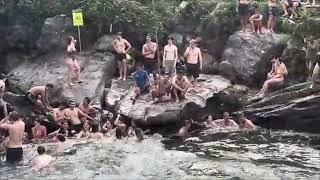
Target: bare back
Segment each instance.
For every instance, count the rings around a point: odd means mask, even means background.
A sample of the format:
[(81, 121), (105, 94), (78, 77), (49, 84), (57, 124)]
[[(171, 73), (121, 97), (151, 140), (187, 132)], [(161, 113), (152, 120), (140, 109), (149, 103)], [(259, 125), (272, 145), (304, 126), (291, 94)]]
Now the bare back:
[(46, 87), (44, 86), (36, 86), (32, 88), (28, 91), (35, 97), (38, 97), (40, 94), (41, 98), (41, 101), (44, 102), (45, 102), (46, 92)]
[(12, 124), (9, 124), (7, 125), (9, 134), (9, 140), (8, 147), (11, 148), (18, 148), (22, 147), (22, 143), (24, 135), (25, 127), (25, 123), (20, 119), (18, 120)]

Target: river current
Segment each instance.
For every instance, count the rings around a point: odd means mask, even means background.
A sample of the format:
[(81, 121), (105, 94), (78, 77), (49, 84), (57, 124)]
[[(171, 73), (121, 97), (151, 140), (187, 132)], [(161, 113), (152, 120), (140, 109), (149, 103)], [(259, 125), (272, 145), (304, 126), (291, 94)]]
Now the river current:
[(150, 136), (141, 142), (138, 142), (132, 139), (126, 139), (118, 140), (113, 143), (93, 143), (82, 140), (73, 142), (72, 150), (60, 157), (53, 163), (51, 168), (45, 170), (37, 171), (32, 170), (28, 164), (35, 155), (35, 148), (30, 145), (24, 146), (25, 157), (24, 164), (16, 167), (9, 167), (5, 165), (3, 156), (0, 171), (0, 179), (95, 179), (99, 180), (118, 179), (226, 179), (304, 179), (320, 179), (320, 135), (299, 133), (288, 131), (280, 131), (260, 129), (248, 132), (198, 131), (192, 132), (190, 137), (183, 143), (169, 137), (164, 137), (158, 134)]

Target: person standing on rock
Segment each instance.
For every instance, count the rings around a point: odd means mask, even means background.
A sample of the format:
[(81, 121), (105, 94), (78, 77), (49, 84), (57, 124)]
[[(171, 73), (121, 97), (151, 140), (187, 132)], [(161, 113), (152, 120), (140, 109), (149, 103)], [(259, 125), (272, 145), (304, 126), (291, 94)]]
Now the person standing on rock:
[(285, 76), (289, 75), (286, 67), (284, 63), (278, 58), (276, 58), (275, 61), (275, 69), (274, 73), (271, 78), (265, 81), (262, 88), (258, 94), (256, 95), (263, 98), (268, 91), (269, 91), (270, 87), (277, 85), (279, 85), (283, 84)]
[(256, 13), (252, 15), (249, 19), (250, 22), (252, 26), (252, 29), (253, 33), (261, 34), (262, 22), (263, 15), (262, 15), (258, 9), (256, 9), (255, 12)]
[(6, 160), (7, 163), (11, 164), (16, 163), (22, 160), (23, 156), (23, 152), (22, 145), (24, 135), (25, 127), (25, 123), (21, 120), (20, 116), (16, 111), (12, 111), (9, 115), (0, 121), (0, 129), (3, 129), (8, 130), (9, 134), (9, 141), (7, 145)]
[(81, 69), (79, 64), (75, 57), (76, 50), (75, 43), (76, 45), (76, 41), (73, 36), (69, 36), (67, 39), (68, 43), (67, 50), (68, 55), (66, 63), (68, 67), (68, 83), (70, 86), (74, 86), (76, 84), (72, 83), (72, 75), (75, 69), (76, 72), (78, 83), (82, 83), (82, 80), (81, 82), (80, 77)]
[(274, 33), (274, 28), (276, 20), (277, 8), (277, 0), (269, 0), (268, 4), (269, 8), (269, 16), (267, 28), (268, 29), (268, 33)]
[(49, 83), (50, 84), (46, 84), (46, 86), (36, 86), (30, 89), (27, 94), (27, 98), (31, 101), (30, 102), (39, 107), (43, 110), (47, 111), (51, 109), (52, 109), (49, 102), (49, 95), (53, 89), (54, 87), (54, 85)]
[(239, 0), (238, 8), (238, 12), (240, 16), (241, 25), (242, 29), (241, 31), (243, 32), (247, 32), (246, 31), (249, 15), (249, 4), (251, 0)]
[(113, 42), (113, 48), (116, 54), (115, 53), (115, 58), (119, 72), (119, 80), (126, 80), (127, 73), (126, 56), (126, 55), (129, 51), (131, 49), (131, 45), (126, 39), (122, 38), (122, 32), (118, 32), (117, 35), (116, 39)]
[(156, 67), (157, 63), (156, 54), (157, 48), (157, 44), (151, 40), (151, 35), (147, 35), (146, 38), (146, 42), (143, 46), (142, 50), (142, 54), (144, 57), (144, 68), (149, 74), (154, 73), (154, 71)]
[(197, 78), (199, 77), (200, 72), (202, 69), (202, 57), (200, 48), (196, 47), (196, 40), (192, 39), (190, 41), (190, 46), (188, 47), (187, 48), (184, 54), (185, 58), (186, 56), (187, 62), (186, 60), (187, 75), (190, 79), (193, 78), (191, 81), (193, 86), (193, 90), (196, 91), (197, 82)]
[(134, 98), (133, 96), (131, 99), (133, 102), (134, 105), (136, 101), (139, 96), (143, 93), (148, 93), (149, 91), (150, 83), (150, 79), (149, 74), (145, 71), (140, 63), (136, 63), (136, 72), (133, 73), (133, 78), (135, 82)]
[(163, 60), (163, 67), (165, 68), (165, 72), (171, 74), (175, 72), (177, 60), (178, 60), (178, 49), (173, 43), (174, 38), (170, 37), (168, 39), (168, 44), (164, 47)]

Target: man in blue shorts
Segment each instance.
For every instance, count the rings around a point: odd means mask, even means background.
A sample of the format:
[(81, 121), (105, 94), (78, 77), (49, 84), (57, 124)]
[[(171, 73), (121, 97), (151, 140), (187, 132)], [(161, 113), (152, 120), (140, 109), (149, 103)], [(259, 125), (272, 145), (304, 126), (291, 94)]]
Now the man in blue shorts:
[(150, 79), (149, 74), (145, 71), (140, 63), (137, 63), (136, 66), (136, 70), (133, 74), (133, 79), (135, 82), (135, 96), (132, 98), (130, 99), (133, 101), (133, 105), (134, 104), (136, 100), (140, 95), (144, 93), (148, 93), (150, 85)]

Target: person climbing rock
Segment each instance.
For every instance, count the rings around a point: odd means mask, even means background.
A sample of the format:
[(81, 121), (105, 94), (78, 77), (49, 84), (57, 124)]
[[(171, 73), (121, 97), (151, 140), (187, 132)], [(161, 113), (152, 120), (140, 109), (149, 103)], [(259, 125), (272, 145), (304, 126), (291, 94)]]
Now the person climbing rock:
[(53, 108), (50, 105), (49, 100), (49, 96), (53, 89), (54, 89), (54, 85), (49, 83), (50, 84), (46, 84), (46, 86), (37, 86), (33, 87), (28, 91), (27, 96), (27, 97), (32, 104), (39, 108), (40, 108), (41, 111), (49, 111)]
[(113, 42), (113, 48), (115, 52), (115, 58), (119, 72), (119, 80), (126, 80), (127, 74), (126, 53), (127, 54), (131, 48), (131, 45), (126, 39), (122, 38), (122, 32), (118, 32), (117, 35), (116, 39)]

